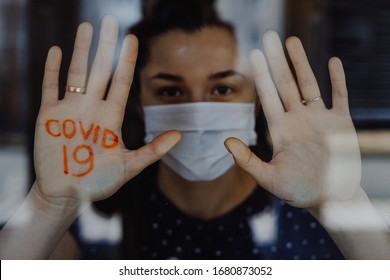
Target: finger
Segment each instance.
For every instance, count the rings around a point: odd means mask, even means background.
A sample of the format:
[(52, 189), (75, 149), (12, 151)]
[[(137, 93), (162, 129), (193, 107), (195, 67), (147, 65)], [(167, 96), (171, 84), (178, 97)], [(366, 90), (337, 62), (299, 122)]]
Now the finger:
[(105, 16), (102, 21), (99, 42), (97, 51), (92, 67), (90, 76), (88, 81), (87, 90), (91, 97), (98, 98), (102, 99), (104, 97), (108, 81), (111, 75), (113, 62), (114, 60), (115, 50), (118, 34), (118, 23), (116, 19), (112, 16)]
[(294, 78), (290, 69), (283, 50), (283, 47), (280, 41), (279, 37), (276, 32), (271, 31), (264, 33), (263, 42), (266, 56), (270, 66), (275, 82), (278, 91), (281, 97), (284, 107), (287, 111), (291, 110), (294, 106), (301, 105), (301, 97)]
[(289, 56), (294, 67), (298, 82), (301, 94), (303, 99), (307, 102), (306, 105), (315, 106), (321, 108), (325, 108), (322, 98), (318, 99), (321, 95), (317, 82), (309, 63), (301, 41), (296, 37), (289, 37), (286, 42), (286, 46)]
[(53, 104), (58, 101), (59, 93), (58, 89), (59, 83), (59, 74), (62, 56), (61, 48), (55, 46), (50, 49), (48, 53), (45, 65), (44, 76), (42, 86), (42, 95), (41, 106), (43, 107), (48, 105)]
[(151, 142), (145, 145), (139, 149), (134, 151), (130, 152), (127, 158), (126, 165), (129, 179), (130, 178), (141, 171), (148, 166), (160, 159), (173, 147), (182, 139), (182, 134), (177, 131), (168, 131), (158, 136)]
[(332, 87), (332, 91), (333, 107), (334, 110), (349, 114), (348, 93), (346, 83), (345, 75), (342, 63), (340, 59), (334, 57), (329, 60), (329, 70)]
[(112, 103), (116, 107), (116, 111), (121, 118), (121, 123), (123, 118), (128, 96), (133, 78), (134, 70), (136, 61), (138, 46), (138, 42), (136, 37), (132, 35), (128, 35), (125, 39), (120, 53), (118, 65), (113, 78), (111, 85), (110, 90), (107, 97), (107, 101)]
[(265, 115), (267, 119), (268, 124), (271, 131), (273, 124), (284, 114), (284, 109), (276, 89), (269, 72), (267, 64), (265, 58), (263, 54), (260, 50), (255, 50), (250, 53), (250, 58), (252, 65), (253, 73), (258, 95)]
[(273, 167), (267, 163), (258, 158), (243, 142), (236, 138), (227, 138), (224, 144), (227, 149), (232, 155), (237, 165), (241, 167), (245, 171), (253, 177), (260, 186), (272, 192), (272, 189)]
[[(92, 40), (93, 28), (91, 24), (87, 23), (83, 23), (79, 25), (77, 32), (71, 61), (68, 72), (67, 82), (67, 86), (78, 88), (83, 88), (82, 92), (85, 91), (87, 75), (88, 61), (89, 52)], [(69, 96), (78, 96), (73, 92), (67, 91), (65, 95), (65, 99)]]

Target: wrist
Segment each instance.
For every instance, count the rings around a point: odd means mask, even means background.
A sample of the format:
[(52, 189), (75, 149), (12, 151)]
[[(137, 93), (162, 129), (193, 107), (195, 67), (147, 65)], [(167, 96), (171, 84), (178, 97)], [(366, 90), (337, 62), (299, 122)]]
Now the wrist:
[(35, 182), (29, 194), (1, 231), (0, 245), (1, 249), (0, 258), (15, 259), (44, 259), (48, 258), (62, 238), (79, 213), (79, 203), (73, 199), (64, 199), (61, 201), (57, 199), (51, 199), (44, 196), (40, 193), (38, 184)]
[(317, 207), (309, 209), (307, 210), (327, 229), (333, 231), (383, 231), (387, 230), (387, 226), (372, 204), (366, 193), (360, 185), (354, 195), (348, 199), (337, 199), (339, 198), (328, 199)]
[(48, 219), (55, 222), (62, 221), (66, 222), (67, 221), (73, 222), (77, 217), (81, 210), (82, 205), (81, 201), (75, 198), (70, 196), (64, 197), (51, 197), (46, 195), (41, 192), (39, 186), (37, 182), (35, 182), (32, 187), (29, 194), (31, 207), (40, 215), (42, 215)]

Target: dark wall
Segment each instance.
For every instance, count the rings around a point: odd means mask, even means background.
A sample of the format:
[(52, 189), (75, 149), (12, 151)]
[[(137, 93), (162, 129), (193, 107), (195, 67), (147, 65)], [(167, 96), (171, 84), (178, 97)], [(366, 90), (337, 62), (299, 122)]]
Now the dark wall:
[[(56, 45), (61, 47), (63, 55), (60, 78), (60, 93), (64, 93), (63, 89), (66, 81), (67, 69), (71, 59), (73, 44), (79, 19), (79, 1), (75, 0), (35, 0), (29, 2), (27, 9), (28, 56), (28, 109), (27, 113), (28, 117), (27, 130), (28, 154), (33, 155), (33, 146), (35, 122), (38, 113), (41, 97), (41, 88), (45, 61), (47, 52), (51, 46)], [(30, 165), (31, 183), (35, 177), (33, 168), (32, 157), (30, 157)]]
[(303, 43), (309, 54), (309, 58), (322, 90), (327, 104), (331, 107), (331, 91), (327, 67), (327, 60), (332, 56), (337, 56), (342, 59), (346, 74), (349, 94), (351, 113), (357, 128), (366, 129), (390, 129), (390, 1), (384, 0), (287, 0), (286, 29), (287, 35), (296, 35), (302, 38)]

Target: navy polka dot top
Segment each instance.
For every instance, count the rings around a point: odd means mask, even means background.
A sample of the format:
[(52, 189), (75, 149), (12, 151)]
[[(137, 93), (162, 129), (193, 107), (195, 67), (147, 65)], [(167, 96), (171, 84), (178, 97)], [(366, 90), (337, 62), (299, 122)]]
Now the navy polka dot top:
[(272, 198), (270, 203), (266, 205), (258, 202), (264, 201), (265, 191), (258, 187), (243, 203), (224, 215), (210, 220), (203, 220), (188, 216), (183, 213), (178, 209), (155, 187), (150, 190), (147, 200), (149, 205), (142, 218), (142, 228), (141, 257), (145, 259), (343, 259), (342, 255), (323, 227), (305, 210), (291, 207), (278, 199)]

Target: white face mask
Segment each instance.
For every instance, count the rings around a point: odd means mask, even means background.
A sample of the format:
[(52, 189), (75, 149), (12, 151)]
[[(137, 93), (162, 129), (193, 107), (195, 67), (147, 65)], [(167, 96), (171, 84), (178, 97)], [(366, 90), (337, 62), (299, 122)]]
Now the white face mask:
[(191, 181), (207, 181), (214, 180), (228, 171), (234, 164), (233, 158), (224, 146), (224, 141), (229, 137), (236, 137), (248, 145), (252, 145), (256, 144), (257, 136), (255, 130), (255, 105), (251, 103), (198, 102), (181, 104), (146, 106), (144, 107), (146, 135), (145, 140), (147, 143), (151, 141), (158, 135), (169, 130), (178, 130), (183, 133), (183, 138), (175, 147), (174, 146), (162, 160), (166, 164), (175, 172), (184, 178)]

